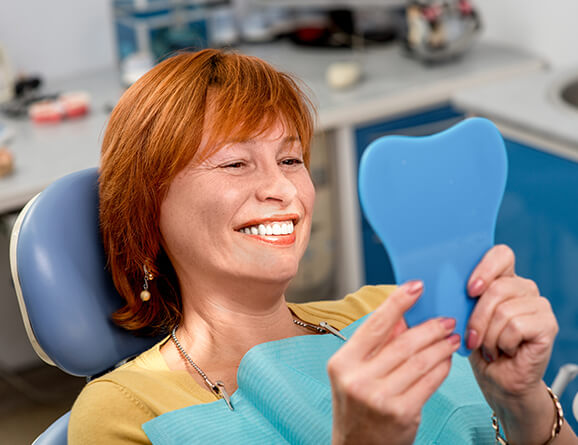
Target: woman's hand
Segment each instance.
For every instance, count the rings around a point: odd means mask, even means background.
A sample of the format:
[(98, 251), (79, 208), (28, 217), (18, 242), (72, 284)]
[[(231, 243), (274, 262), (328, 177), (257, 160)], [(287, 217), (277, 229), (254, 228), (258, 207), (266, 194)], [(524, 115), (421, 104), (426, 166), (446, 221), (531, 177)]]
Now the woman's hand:
[(417, 280), (399, 287), (366, 321), (347, 342), (329, 361), (328, 370), (333, 392), (333, 444), (369, 444), (386, 442), (391, 445), (413, 443), (420, 422), (422, 407), (447, 376), (451, 366), (451, 355), (459, 348), (460, 340), (458, 334), (452, 334), (456, 322), (452, 319), (432, 319), (408, 330), (402, 316), (416, 301), (422, 292), (423, 284)]
[(487, 400), (501, 420), (510, 443), (545, 443), (549, 436), (554, 419), (553, 403), (548, 396), (542, 378), (551, 355), (554, 339), (559, 329), (548, 299), (541, 297), (535, 282), (516, 276), (515, 271), (515, 256), (507, 246), (499, 245), (490, 249), (473, 272), (468, 283), (468, 294), (479, 299), (469, 320), (466, 337), (466, 344), (472, 351), (470, 361), (479, 384)]

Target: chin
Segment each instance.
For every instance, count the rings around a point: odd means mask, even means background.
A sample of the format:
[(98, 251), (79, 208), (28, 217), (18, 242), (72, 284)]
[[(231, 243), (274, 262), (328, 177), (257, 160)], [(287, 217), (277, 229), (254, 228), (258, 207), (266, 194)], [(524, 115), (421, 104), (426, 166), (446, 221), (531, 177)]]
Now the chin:
[[(283, 267), (267, 266), (267, 273), (262, 273), (257, 276), (253, 276), (253, 279), (266, 282), (272, 284), (277, 283), (280, 285), (288, 285), (291, 280), (296, 276), (298, 269), (298, 265), (293, 266), (287, 266)], [(261, 271), (263, 272), (263, 268)]]

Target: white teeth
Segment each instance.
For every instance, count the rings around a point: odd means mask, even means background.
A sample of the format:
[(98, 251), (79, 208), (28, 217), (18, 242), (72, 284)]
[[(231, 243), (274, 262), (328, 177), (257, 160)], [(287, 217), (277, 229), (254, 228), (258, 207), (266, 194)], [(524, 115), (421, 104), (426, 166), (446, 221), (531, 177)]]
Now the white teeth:
[(261, 224), (243, 228), (239, 230), (242, 233), (253, 235), (267, 236), (278, 235), (283, 235), (292, 234), (294, 231), (294, 225), (292, 221), (284, 221), (282, 222), (276, 222), (269, 224)]

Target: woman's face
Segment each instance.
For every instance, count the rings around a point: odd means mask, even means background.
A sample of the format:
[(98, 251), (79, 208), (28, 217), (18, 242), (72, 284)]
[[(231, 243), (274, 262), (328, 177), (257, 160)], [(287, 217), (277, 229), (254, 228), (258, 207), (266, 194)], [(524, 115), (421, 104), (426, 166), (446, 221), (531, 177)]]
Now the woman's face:
[(296, 135), (286, 133), (282, 124), (278, 123), (262, 135), (246, 141), (232, 141), (200, 163), (195, 160), (175, 177), (161, 206), (160, 227), (165, 247), (181, 282), (207, 280), (220, 283), (224, 280), (255, 280), (286, 283), (296, 274), (299, 262), (308, 244), (315, 191), (308, 171), (303, 163), (302, 148)]

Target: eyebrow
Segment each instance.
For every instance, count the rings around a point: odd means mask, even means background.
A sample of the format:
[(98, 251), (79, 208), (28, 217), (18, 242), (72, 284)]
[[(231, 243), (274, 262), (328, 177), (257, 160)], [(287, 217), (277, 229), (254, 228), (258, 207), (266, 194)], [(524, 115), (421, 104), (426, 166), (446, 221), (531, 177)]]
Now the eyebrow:
[[(226, 145), (229, 144), (233, 143), (250, 144), (254, 144), (258, 141), (255, 139), (233, 139), (228, 141), (227, 141)], [(283, 138), (279, 141), (283, 144), (287, 145), (287, 144), (296, 142), (300, 142), (300, 138), (296, 136), (287, 136)]]

